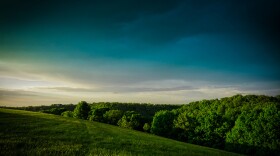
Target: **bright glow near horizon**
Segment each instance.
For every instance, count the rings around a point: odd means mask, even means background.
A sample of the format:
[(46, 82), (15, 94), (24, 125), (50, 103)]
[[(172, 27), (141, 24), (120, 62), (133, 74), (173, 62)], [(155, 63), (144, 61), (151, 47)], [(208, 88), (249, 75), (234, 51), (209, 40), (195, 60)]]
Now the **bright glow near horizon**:
[[(275, 7), (277, 2), (270, 0), (263, 3), (259, 0), (253, 5), (247, 2), (237, 3), (233, 0), (218, 3), (201, 0), (200, 6), (194, 1), (162, 1), (158, 2), (128, 1), (124, 0), (117, 3), (71, 2), (67, 5), (62, 6), (56, 2), (50, 2), (48, 6), (36, 1), (36, 7), (19, 2), (18, 7), (7, 1), (7, 5), (12, 6), (1, 10), (0, 41), (0, 106), (9, 106), (46, 105), (56, 103), (76, 103), (82, 100), (90, 102), (104, 101), (179, 104), (197, 100), (218, 98), (240, 94), (262, 94), (274, 96), (280, 94), (279, 32), (279, 23), (274, 22), (279, 16)], [(260, 13), (255, 10), (262, 10), (262, 14), (256, 19), (248, 18)], [(68, 11), (72, 9), (76, 11)]]

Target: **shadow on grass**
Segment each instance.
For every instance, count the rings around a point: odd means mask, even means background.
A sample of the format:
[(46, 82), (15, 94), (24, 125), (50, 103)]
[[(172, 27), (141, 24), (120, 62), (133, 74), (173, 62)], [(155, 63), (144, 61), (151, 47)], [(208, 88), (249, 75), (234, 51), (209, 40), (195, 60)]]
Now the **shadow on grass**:
[(225, 148), (225, 150), (238, 153), (249, 155), (254, 155), (260, 156), (264, 155), (275, 156), (279, 156), (280, 152), (280, 149), (272, 149), (259, 146), (254, 146), (238, 144), (226, 143)]

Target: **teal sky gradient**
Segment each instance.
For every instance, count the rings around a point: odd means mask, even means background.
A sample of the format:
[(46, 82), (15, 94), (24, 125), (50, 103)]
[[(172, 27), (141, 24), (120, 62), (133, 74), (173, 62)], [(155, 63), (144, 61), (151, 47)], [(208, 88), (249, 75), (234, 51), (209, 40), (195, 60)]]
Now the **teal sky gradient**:
[(236, 94), (264, 94), (273, 96), (280, 94), (279, 31), (280, 3), (272, 0), (243, 1), (235, 0), (224, 1), (220, 0), (208, 1), (204, 0), (194, 1), (169, 0), (159, 1), (110, 1), (106, 2), (90, 1), (47, 1), (30, 1), (26, 2), (4, 0), (0, 4), (0, 105), (16, 106), (21, 105), (36, 105), (58, 103), (75, 103), (81, 100), (96, 101), (140, 102), (155, 103), (185, 103), (195, 100), (224, 97)]

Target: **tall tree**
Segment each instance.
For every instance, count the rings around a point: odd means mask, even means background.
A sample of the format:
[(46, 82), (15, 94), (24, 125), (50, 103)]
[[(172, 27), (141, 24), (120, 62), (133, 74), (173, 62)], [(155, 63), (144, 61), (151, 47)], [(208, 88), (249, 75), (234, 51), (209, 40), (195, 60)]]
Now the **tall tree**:
[(88, 114), (90, 110), (90, 108), (87, 102), (83, 101), (81, 101), (81, 103), (80, 101), (74, 110), (73, 115), (74, 118), (82, 119), (86, 119), (88, 118)]
[(164, 110), (157, 112), (153, 118), (152, 124), (151, 127), (151, 133), (162, 136), (171, 137), (172, 137), (173, 125), (173, 121), (175, 117), (175, 114), (171, 111)]

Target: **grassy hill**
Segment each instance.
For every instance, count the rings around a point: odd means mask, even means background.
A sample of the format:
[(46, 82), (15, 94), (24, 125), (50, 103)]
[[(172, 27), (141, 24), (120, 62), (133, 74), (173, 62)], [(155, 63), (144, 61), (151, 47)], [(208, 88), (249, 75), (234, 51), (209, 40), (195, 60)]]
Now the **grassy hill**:
[(210, 155), (232, 156), (237, 154), (200, 146), (180, 142), (132, 130), (125, 129), (118, 127), (96, 122), (92, 122), (70, 118), (66, 118), (58, 116), (41, 113), (31, 112), (18, 110), (0, 109), (0, 155), (197, 155), (195, 156), (204, 155)]

